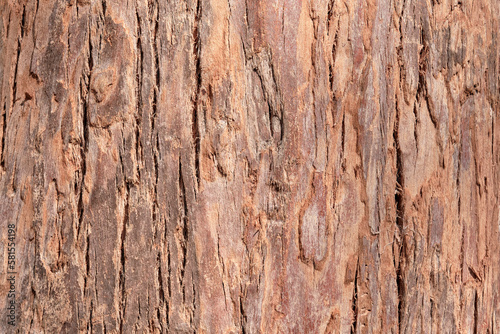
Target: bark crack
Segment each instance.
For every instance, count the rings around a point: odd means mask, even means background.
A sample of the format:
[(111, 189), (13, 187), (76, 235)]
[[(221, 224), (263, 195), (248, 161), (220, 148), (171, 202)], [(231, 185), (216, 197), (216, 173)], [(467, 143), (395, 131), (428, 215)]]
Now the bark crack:
[[(182, 281), (184, 280), (187, 261), (187, 245), (189, 236), (188, 229), (188, 207), (186, 195), (186, 191), (184, 182), (183, 178), (181, 158), (179, 156), (179, 186), (180, 194), (179, 192), (180, 198), (180, 203), (182, 207), (181, 216), (182, 228), (181, 226), (182, 232), (182, 238), (181, 242), (182, 252), (181, 279)], [(183, 283), (183, 298), (185, 298), (185, 287)]]
[(197, 1), (196, 11), (194, 19), (193, 36), (194, 40), (193, 51), (195, 66), (195, 75), (196, 85), (193, 99), (192, 114), (192, 137), (195, 150), (195, 173), (198, 187), (200, 184), (200, 166), (201, 142), (200, 127), (198, 115), (199, 98), (202, 84), (201, 53), (201, 45), (200, 28), (202, 9), (201, 0)]
[(2, 171), (5, 171), (5, 141), (7, 125), (7, 110), (5, 102), (4, 105), (2, 116), (2, 132), (1, 151), (1, 157), (0, 166)]
[(396, 101), (396, 113), (393, 134), (393, 138), (396, 151), (396, 181), (395, 198), (394, 198), (396, 210), (396, 226), (398, 227), (399, 237), (399, 261), (396, 265), (396, 281), (398, 292), (398, 322), (400, 333), (402, 329), (402, 325), (404, 308), (404, 284), (402, 263), (403, 259), (404, 237), (403, 238), (404, 220), (404, 178), (403, 169), (402, 152), (400, 146), (399, 134), (400, 116), (400, 111), (397, 98)]
[(153, 218), (153, 222), (156, 222), (157, 218), (158, 202), (158, 193), (159, 169), (159, 155), (160, 149), (159, 136), (156, 127), (156, 119), (158, 112), (158, 97), (161, 86), (161, 74), (159, 57), (158, 44), (159, 43), (158, 36), (159, 9), (156, 7), (156, 17), (154, 25), (154, 33), (153, 40), (154, 56), (155, 84), (153, 92), (153, 102), (152, 106), (153, 112), (151, 119), (151, 142), (153, 143), (152, 148), (154, 175), (154, 189)]
[[(83, 101), (82, 120), (82, 141), (80, 145), (81, 164), (79, 172), (78, 201), (77, 207), (78, 213), (77, 240), (79, 240), (82, 232), (85, 212), (85, 205), (83, 199), (85, 189), (86, 191), (85, 181), (87, 170), (87, 157), (89, 145), (89, 97), (91, 78), (93, 67), (93, 50), (91, 38), (93, 34), (89, 22), (87, 30), (88, 38), (88, 51), (87, 60), (83, 75), (80, 79), (80, 97)], [(90, 269), (90, 238), (89, 223), (85, 227), (85, 258), (86, 272), (84, 278), (84, 297), (90, 295), (89, 287), (91, 276)], [(91, 298), (88, 328), (92, 333), (93, 319), (93, 299)], [(94, 282), (94, 292), (97, 294), (95, 280)]]
[(135, 116), (135, 136), (136, 170), (139, 181), (141, 177), (140, 172), (140, 163), (142, 160), (142, 145), (140, 140), (141, 136), (141, 131), (140, 129), (142, 121), (142, 117), (141, 112), (143, 108), (142, 91), (144, 75), (144, 52), (142, 46), (142, 41), (141, 34), (142, 36), (141, 21), (140, 16), (136, 7), (137, 41), (137, 50), (139, 51), (137, 59), (136, 84), (137, 90), (136, 94), (137, 98), (137, 102), (136, 109), (137, 113)]
[(479, 330), (479, 319), (478, 310), (479, 304), (478, 293), (476, 289), (474, 292), (474, 329), (473, 327), (474, 332), (472, 333), (476, 334), (480, 333)]
[(351, 334), (352, 334), (356, 333), (358, 317), (358, 285), (359, 263), (359, 257), (357, 261), (355, 276), (354, 279), (354, 284), (352, 301), (351, 306), (352, 317), (351, 328)]
[(120, 237), (120, 270), (119, 274), (120, 290), (120, 333), (124, 332), (123, 331), (123, 324), (125, 320), (127, 298), (126, 297), (126, 287), (125, 283), (126, 277), (126, 254), (125, 250), (126, 230), (129, 223), (130, 217), (130, 208), (129, 204), (130, 198), (130, 184), (125, 180), (126, 183), (125, 190), (125, 200), (124, 215), (122, 223), (122, 227)]

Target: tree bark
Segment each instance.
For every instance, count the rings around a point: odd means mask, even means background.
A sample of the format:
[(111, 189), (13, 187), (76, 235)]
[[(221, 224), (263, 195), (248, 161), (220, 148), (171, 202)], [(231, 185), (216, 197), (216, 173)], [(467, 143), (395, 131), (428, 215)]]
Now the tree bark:
[[(499, 215), (500, 165), (500, 2), (484, 0), (345, 0), (186, 0), (178, 1), (0, 0), (0, 228), (2, 333), (500, 333), (500, 219)], [(15, 324), (8, 324), (12, 299), (15, 303)]]

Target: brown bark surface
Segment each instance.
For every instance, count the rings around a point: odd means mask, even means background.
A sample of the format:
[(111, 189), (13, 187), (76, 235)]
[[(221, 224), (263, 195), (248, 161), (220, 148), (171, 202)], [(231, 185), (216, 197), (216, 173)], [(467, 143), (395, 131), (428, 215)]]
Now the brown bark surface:
[[(0, 0), (0, 289), (0, 333), (500, 333), (500, 220), (499, 216), (500, 164), (500, 1), (494, 0), (129, 0)], [(9, 288), (9, 226), (15, 225), (15, 326), (8, 325)]]

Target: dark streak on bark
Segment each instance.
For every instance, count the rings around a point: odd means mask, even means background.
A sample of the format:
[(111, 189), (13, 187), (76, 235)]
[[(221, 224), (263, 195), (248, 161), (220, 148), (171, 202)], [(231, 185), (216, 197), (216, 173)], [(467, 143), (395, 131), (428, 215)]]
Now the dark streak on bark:
[[(329, 63), (329, 81), (330, 91), (333, 93), (333, 87), (334, 81), (333, 83), (334, 76), (333, 74), (335, 66), (337, 49), (338, 41), (338, 32), (340, 28), (340, 19), (338, 25), (334, 38), (334, 42), (332, 46), (332, 61), (330, 65)], [(334, 100), (336, 98), (334, 94), (331, 95)], [(335, 117), (332, 118), (335, 120)]]
[[(83, 104), (82, 126), (83, 132), (83, 141), (80, 148), (81, 160), (81, 172), (79, 172), (80, 179), (78, 201), (78, 222), (77, 239), (79, 239), (83, 225), (83, 220), (85, 211), (85, 207), (83, 201), (83, 193), (85, 189), (85, 180), (87, 168), (87, 156), (89, 144), (89, 97), (91, 77), (93, 66), (93, 60), (90, 23), (88, 26), (88, 53), (87, 74), (80, 79), (80, 98), (84, 99)], [(87, 294), (88, 286), (88, 281), (90, 278), (90, 237), (87, 225), (85, 249), (86, 274), (84, 278), (84, 294)], [(91, 301), (90, 320), (90, 329), (92, 332), (92, 303)]]
[(416, 151), (416, 155), (418, 156), (419, 145), (418, 140), (418, 125), (420, 120), (419, 119), (417, 107), (417, 102), (415, 102), (413, 110), (414, 114), (415, 121), (414, 122), (414, 136)]
[[(317, 80), (318, 70), (317, 68), (318, 66), (316, 59), (318, 56), (316, 50), (318, 46), (318, 20), (310, 11), (310, 17), (313, 23), (313, 32), (314, 40), (311, 44), (311, 57), (312, 73), (312, 77), (310, 80), (314, 83), (311, 88), (312, 96), (312, 101), (314, 120), (313, 124), (314, 124), (314, 151), (315, 161), (318, 157), (318, 124), (317, 116), (322, 117), (322, 110), (318, 110), (317, 104), (316, 89), (315, 90)], [(281, 140), (284, 132), (281, 132)]]
[[(86, 96), (83, 105), (82, 125), (83, 131), (83, 141), (80, 148), (81, 160), (81, 171), (78, 172), (80, 179), (78, 201), (78, 231), (77, 236), (79, 236), (81, 232), (82, 225), (84, 213), (83, 194), (84, 189), (85, 185), (86, 165), (86, 157), (88, 150), (88, 138), (89, 134), (88, 113), (88, 96)], [(80, 80), (80, 94), (82, 98), (84, 94), (82, 82)], [(88, 84), (90, 83), (90, 79), (88, 79)]]
[(5, 103), (4, 102), (4, 106), (2, 114), (2, 128), (3, 128), (2, 132), (1, 151), (1, 155), (0, 166), (1, 170), (5, 170), (5, 142), (7, 123), (7, 111)]
[[(167, 267), (168, 273), (167, 280), (168, 278), (167, 288), (168, 300), (170, 301), (172, 298), (172, 282), (171, 263), (171, 255), (168, 243), (167, 244)], [(167, 322), (168, 324), (169, 314), (169, 304), (167, 304)]]
[[(182, 207), (181, 219), (182, 223), (182, 233), (183, 239), (181, 243), (183, 256), (181, 270), (181, 279), (184, 279), (187, 260), (187, 252), (188, 236), (189, 238), (188, 231), (188, 206), (186, 196), (186, 191), (182, 171), (182, 166), (181, 159), (179, 156), (179, 181), (180, 199)], [(184, 297), (184, 293), (185, 287), (183, 283), (183, 299)]]
[(122, 229), (120, 239), (120, 265), (121, 265), (119, 274), (120, 290), (121, 295), (120, 296), (120, 333), (123, 333), (123, 324), (125, 319), (126, 309), (126, 292), (125, 285), (126, 273), (125, 269), (126, 261), (125, 247), (126, 231), (129, 220), (130, 219), (129, 214), (130, 209), (129, 204), (130, 190), (130, 186), (127, 182), (126, 187), (126, 195), (125, 201), (124, 216), (122, 224)]
[(25, 34), (26, 18), (26, 7), (27, 6), (23, 5), (23, 9), (21, 23), (21, 27), (20, 25), (21, 31), (21, 39), (24, 38)]
[(330, 26), (330, 25), (333, 15), (333, 9), (335, 2), (335, 0), (330, 0), (328, 4), (327, 21), (327, 28), (329, 32)]
[(398, 102), (396, 100), (396, 114), (393, 134), (395, 149), (396, 147), (396, 186), (395, 193), (396, 215), (396, 224), (399, 228), (401, 233), (403, 228), (404, 222), (403, 218), (404, 212), (404, 177), (403, 173), (402, 152), (400, 147), (399, 136), (400, 111), (398, 106)]
[(158, 198), (158, 192), (157, 190), (159, 174), (159, 154), (160, 150), (159, 137), (156, 128), (156, 119), (158, 112), (158, 98), (161, 82), (161, 74), (159, 61), (158, 38), (159, 8), (156, 8), (156, 15), (154, 27), (153, 45), (154, 51), (155, 80), (156, 84), (153, 91), (153, 113), (151, 119), (151, 134), (152, 152), (154, 163), (154, 189), (153, 220), (154, 224), (157, 220)]
[(107, 7), (106, 0), (102, 0), (102, 4), (103, 14), (104, 18), (106, 15), (106, 11)]
[(341, 133), (341, 149), (340, 156), (341, 168), (344, 173), (346, 169), (346, 164), (344, 160), (345, 159), (344, 155), (345, 149), (345, 114), (344, 112), (342, 116)]
[[(247, 318), (243, 305), (243, 293), (241, 290), (240, 292), (239, 303), (240, 322), (240, 326), (241, 332), (242, 334), (246, 334), (246, 330), (245, 327), (247, 322)], [(240, 285), (240, 290), (243, 288)]]
[(17, 89), (17, 84), (18, 68), (20, 55), (21, 49), (21, 41), (22, 40), (18, 39), (17, 44), (17, 52), (15, 65), (14, 76), (13, 90), (12, 97), (12, 109), (14, 106), (16, 101)]
[(478, 293), (476, 289), (474, 292), (474, 332), (472, 333), (476, 334), (480, 333), (478, 330), (479, 323), (478, 320), (478, 308), (479, 306)]
[(137, 111), (135, 119), (135, 137), (136, 161), (137, 175), (140, 181), (140, 163), (142, 156), (142, 150), (140, 138), (140, 128), (142, 120), (142, 116), (140, 113), (143, 108), (142, 94), (142, 90), (144, 74), (144, 52), (142, 48), (142, 42), (141, 37), (142, 33), (140, 16), (136, 7), (137, 41), (137, 48), (139, 52), (139, 56), (137, 58), (137, 65), (136, 80), (137, 90), (136, 94), (137, 98)]
[(93, 333), (93, 320), (92, 322), (93, 316), (93, 300), (91, 300), (89, 321), (87, 324), (87, 329), (88, 333)]
[(396, 225), (399, 229), (400, 245), (399, 263), (397, 263), (396, 273), (397, 277), (396, 280), (398, 292), (398, 317), (399, 329), (401, 333), (404, 307), (404, 284), (402, 263), (402, 259), (404, 244), (404, 238), (403, 234), (404, 224), (404, 179), (402, 158), (402, 154), (400, 146), (399, 137), (400, 109), (396, 98), (396, 113), (393, 133), (394, 143), (396, 150), (396, 180), (395, 199), (396, 213)]
[(492, 136), (491, 145), (491, 152), (492, 162), (495, 163), (495, 155), (494, 151), (495, 145), (495, 116), (492, 116), (491, 121), (491, 138)]
[(352, 313), (351, 334), (352, 334), (356, 333), (358, 317), (358, 286), (359, 264), (359, 257), (357, 261), (355, 276), (354, 279), (354, 285), (352, 301), (351, 308)]
[(195, 320), (194, 317), (196, 313), (196, 291), (195, 287), (194, 282), (192, 282), (192, 286), (193, 296), (192, 301), (193, 309), (190, 315), (191, 328), (194, 324), (194, 328), (193, 333), (197, 333), (198, 331), (195, 324), (192, 322)]
[[(154, 178), (153, 187), (154, 194), (152, 206), (153, 223), (156, 227), (157, 222), (161, 220), (161, 214), (158, 216), (158, 193), (159, 171), (159, 156), (160, 148), (159, 135), (156, 128), (156, 120), (158, 113), (158, 97), (161, 87), (161, 72), (160, 65), (158, 44), (161, 43), (158, 36), (160, 6), (155, 2), (156, 7), (152, 11), (157, 15), (151, 20), (154, 20), (153, 37), (154, 67), (155, 85), (153, 91), (153, 97), (151, 121), (151, 147), (153, 159)], [(159, 248), (157, 255), (157, 279), (159, 287), (159, 304), (157, 307), (157, 316), (161, 333), (169, 332), (169, 298), (166, 296), (163, 277), (162, 262), (162, 252)], [(161, 242), (166, 244), (166, 225), (165, 228), (165, 233)], [(165, 309), (165, 323), (161, 313), (163, 306)], [(170, 278), (170, 270), (167, 277)], [(169, 263), (167, 262), (168, 269), (169, 271)]]
[(195, 78), (196, 82), (195, 93), (192, 110), (192, 131), (193, 143), (195, 150), (195, 171), (198, 187), (200, 183), (200, 165), (201, 143), (200, 127), (198, 115), (199, 98), (202, 84), (201, 67), (201, 46), (200, 27), (202, 11), (202, 6), (201, 4), (202, 0), (198, 0), (196, 10), (194, 21), (193, 34), (194, 41), (193, 50), (195, 65)]

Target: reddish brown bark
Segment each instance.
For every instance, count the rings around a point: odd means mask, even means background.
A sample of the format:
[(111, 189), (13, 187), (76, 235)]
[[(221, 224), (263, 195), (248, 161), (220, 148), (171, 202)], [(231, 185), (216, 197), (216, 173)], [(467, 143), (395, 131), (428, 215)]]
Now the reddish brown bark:
[[(0, 233), (2, 333), (90, 333), (500, 333), (499, 177), (500, 165), (500, 49), (498, 41), (500, 1), (400, 1), (242, 0), (130, 1), (88, 0), (0, 1)], [(16, 326), (8, 325), (10, 276), (15, 277)], [(9, 238), (15, 239), (15, 274), (9, 272)], [(15, 238), (8, 230), (15, 224)]]

